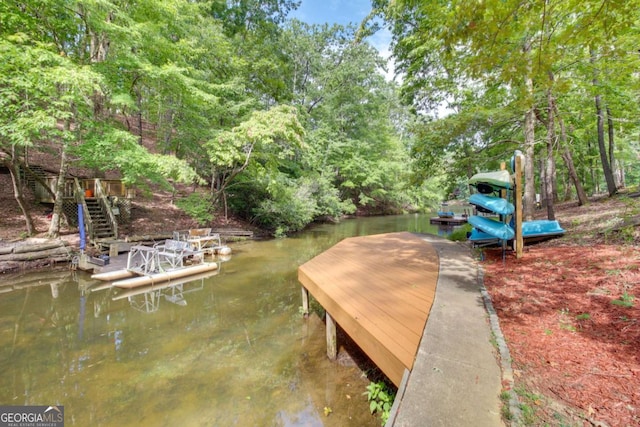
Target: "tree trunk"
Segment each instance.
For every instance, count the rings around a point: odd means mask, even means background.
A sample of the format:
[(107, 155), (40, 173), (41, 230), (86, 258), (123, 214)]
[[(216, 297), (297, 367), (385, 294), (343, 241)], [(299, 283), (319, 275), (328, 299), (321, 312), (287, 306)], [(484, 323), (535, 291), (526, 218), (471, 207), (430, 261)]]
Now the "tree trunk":
[(588, 162), (589, 168), (589, 178), (592, 186), (592, 190), (591, 195), (599, 193), (600, 186), (599, 185), (598, 176), (596, 168), (597, 168), (597, 160), (595, 159), (596, 151), (593, 146), (590, 138), (588, 138), (587, 143), (587, 153), (589, 158)]
[[(573, 182), (570, 172), (568, 170), (568, 166), (567, 168), (567, 172), (563, 180), (564, 185), (563, 186), (564, 190), (564, 194), (562, 200), (564, 202), (570, 201), (572, 196), (571, 185)], [(564, 155), (562, 155), (563, 161), (564, 159)], [(565, 165), (567, 163), (566, 159), (565, 161)], [(561, 148), (564, 149), (564, 147)]]
[(608, 154), (609, 162), (612, 168), (614, 168), (615, 162), (615, 158), (614, 153), (615, 149), (614, 138), (614, 129), (612, 116), (610, 107), (608, 105), (606, 109), (607, 115), (607, 119), (608, 141)]
[(61, 150), (60, 168), (58, 178), (56, 185), (56, 194), (52, 217), (47, 236), (51, 238), (56, 238), (59, 236), (61, 219), (63, 214), (63, 203), (65, 183), (68, 168), (66, 144), (63, 143)]
[(602, 103), (601, 96), (598, 92), (598, 81), (597, 72), (595, 69), (595, 52), (591, 49), (591, 62), (594, 67), (594, 72), (593, 85), (596, 90), (595, 103), (597, 118), (597, 135), (599, 152), (602, 165), (602, 168), (606, 183), (609, 196), (615, 195), (617, 191), (606, 148), (604, 138), (604, 116), (602, 108)]
[(615, 154), (614, 129), (614, 125), (610, 107), (608, 105), (606, 109), (607, 115), (608, 145), (608, 152), (609, 162), (612, 169), (612, 173), (614, 177), (614, 181), (616, 189), (623, 187), (622, 177), (620, 171), (621, 165), (616, 161)]
[(578, 203), (580, 206), (588, 204), (588, 198), (577, 173), (567, 139), (566, 130), (563, 119), (558, 112), (557, 107), (554, 102), (554, 111), (559, 124), (561, 133), (560, 138), (561, 144), (563, 148), (562, 157), (567, 167), (570, 178), (574, 185), (578, 199)]
[[(93, 63), (101, 63), (105, 61), (109, 52), (110, 40), (104, 32), (96, 32), (93, 28), (89, 28), (90, 46), (90, 61)], [(99, 89), (94, 92), (93, 96), (94, 116), (97, 118), (102, 118), (105, 114), (104, 110), (105, 102), (105, 98), (103, 92)], [(113, 20), (114, 15), (113, 12), (108, 12), (105, 21), (109, 25)]]
[(525, 153), (524, 175), (525, 179), (524, 192), (524, 202), (523, 217), (525, 221), (533, 220), (535, 201), (535, 189), (534, 166), (534, 137), (535, 139), (534, 123), (535, 117), (533, 108), (532, 108), (525, 113)]
[(622, 161), (617, 161), (616, 172), (617, 170), (616, 176), (617, 180), (618, 188), (625, 188), (626, 186), (625, 169), (625, 165)]
[[(528, 221), (533, 220), (535, 205), (535, 192), (534, 161), (535, 127), (534, 93), (533, 80), (531, 76), (531, 64), (529, 58), (528, 73), (525, 79), (525, 85), (530, 104), (528, 109), (525, 114), (524, 133), (524, 152), (525, 156), (524, 171), (525, 184), (524, 187), (523, 220)], [(525, 56), (531, 51), (530, 43), (523, 48)]]
[[(538, 195), (539, 193), (541, 200), (542, 204), (546, 204), (546, 200), (545, 179), (546, 170), (545, 165), (545, 160), (541, 160), (537, 162), (537, 168), (539, 172), (540, 179), (540, 183), (541, 187), (538, 194), (536, 192), (536, 203), (538, 200)], [(535, 190), (538, 191), (538, 189)]]
[(139, 145), (143, 145), (143, 124), (142, 101), (142, 94), (140, 88), (136, 87), (136, 102), (138, 111), (137, 112), (137, 118), (139, 130)]
[(39, 259), (54, 257), (61, 257), (59, 256), (69, 257), (70, 250), (64, 246), (59, 246), (59, 247), (50, 249), (31, 252), (19, 253), (15, 253), (4, 255), (0, 255), (0, 261), (29, 261)]
[(550, 220), (555, 220), (554, 201), (554, 187), (553, 182), (555, 179), (555, 163), (553, 154), (553, 150), (556, 136), (555, 131), (554, 108), (553, 109), (554, 101), (550, 88), (547, 92), (548, 110), (547, 133), (546, 144), (547, 152), (545, 165), (544, 184), (544, 188), (546, 197), (547, 209), (547, 218)]
[(27, 205), (24, 200), (22, 192), (22, 187), (17, 162), (13, 160), (15, 158), (15, 147), (12, 147), (12, 159), (10, 159), (5, 163), (9, 170), (13, 186), (14, 197), (24, 216), (27, 235), (31, 236), (35, 234), (36, 230)]
[[(174, 120), (175, 116), (173, 108), (167, 106), (167, 109), (161, 117), (164, 118), (163, 122), (163, 126), (160, 127), (160, 132), (162, 132), (163, 148), (164, 154), (168, 154), (172, 152), (177, 155), (178, 151), (176, 147), (172, 147), (172, 132), (174, 124)], [(171, 104), (171, 101), (166, 104)]]

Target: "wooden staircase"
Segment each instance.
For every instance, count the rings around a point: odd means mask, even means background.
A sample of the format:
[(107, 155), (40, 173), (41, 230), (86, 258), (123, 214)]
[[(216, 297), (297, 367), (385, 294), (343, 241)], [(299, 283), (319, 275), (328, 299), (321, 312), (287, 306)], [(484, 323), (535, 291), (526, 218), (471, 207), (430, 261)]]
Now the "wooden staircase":
[[(114, 211), (118, 209), (118, 215), (125, 213), (126, 221), (130, 216), (130, 203), (123, 183), (118, 180), (101, 180), (97, 178), (84, 179), (74, 178), (65, 178), (64, 188), (62, 198), (62, 210), (70, 226), (74, 227), (79, 224), (78, 211), (78, 204), (82, 204), (82, 209), (84, 213), (84, 221), (87, 233), (87, 238), (92, 242), (118, 239), (118, 222), (123, 216), (115, 216)], [(27, 168), (20, 168), (21, 177), (26, 187), (32, 190), (38, 203), (53, 204), (55, 200), (48, 190), (55, 188), (58, 177), (48, 173), (40, 165), (31, 165)]]
[(106, 214), (102, 208), (100, 201), (96, 198), (85, 198), (85, 202), (87, 207), (90, 218), (85, 219), (91, 222), (91, 228), (93, 236), (89, 236), (92, 240), (103, 239), (116, 239), (116, 234)]
[[(33, 175), (25, 170), (21, 166), (20, 170), (22, 177), (21, 177), (27, 188), (28, 188), (35, 193), (36, 189), (36, 184), (37, 182)], [(29, 168), (33, 173), (43, 179), (45, 178), (46, 174), (44, 170), (41, 166), (37, 165), (30, 165)]]

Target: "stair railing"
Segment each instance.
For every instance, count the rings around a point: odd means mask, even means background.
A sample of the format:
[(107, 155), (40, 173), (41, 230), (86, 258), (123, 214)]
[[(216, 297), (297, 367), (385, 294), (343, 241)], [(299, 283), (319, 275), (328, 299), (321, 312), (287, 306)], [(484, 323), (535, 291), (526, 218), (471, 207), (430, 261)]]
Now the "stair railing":
[(76, 199), (77, 203), (82, 205), (83, 215), (84, 213), (84, 222), (87, 232), (87, 236), (92, 240), (94, 236), (93, 231), (93, 222), (86, 203), (84, 195), (85, 194), (81, 187), (78, 179), (74, 177), (74, 182)]
[(117, 221), (114, 215), (112, 210), (110, 201), (105, 194), (102, 182), (97, 177), (95, 180), (95, 195), (101, 206), (101, 210), (105, 213), (113, 231), (115, 239), (117, 239), (118, 235)]

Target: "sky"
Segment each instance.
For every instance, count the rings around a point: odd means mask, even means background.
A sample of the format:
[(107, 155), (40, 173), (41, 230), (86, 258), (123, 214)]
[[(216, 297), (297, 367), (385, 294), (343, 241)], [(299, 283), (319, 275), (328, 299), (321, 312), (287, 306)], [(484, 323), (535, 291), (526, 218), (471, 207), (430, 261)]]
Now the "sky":
[(312, 24), (335, 23), (345, 25), (351, 23), (358, 24), (368, 15), (371, 10), (371, 4), (369, 0), (302, 0), (301, 5), (291, 16), (308, 23)]
[[(371, 12), (372, 8), (370, 0), (302, 0), (299, 8), (288, 16), (310, 24), (338, 24), (346, 26), (351, 23), (358, 26), (365, 17)], [(371, 45), (377, 49), (381, 56), (388, 60), (390, 56), (389, 46), (391, 38), (390, 32), (386, 29), (382, 29), (372, 36), (366, 39)], [(394, 76), (388, 75), (387, 78), (390, 79)]]

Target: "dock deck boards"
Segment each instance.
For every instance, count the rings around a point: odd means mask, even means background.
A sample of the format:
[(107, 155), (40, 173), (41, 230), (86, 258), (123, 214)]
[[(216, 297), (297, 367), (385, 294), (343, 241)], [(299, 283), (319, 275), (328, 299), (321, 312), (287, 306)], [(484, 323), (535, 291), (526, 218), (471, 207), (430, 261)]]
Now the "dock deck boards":
[(435, 294), (439, 266), (437, 253), (430, 244), (418, 236), (407, 232), (402, 232), (360, 237), (348, 238), (299, 267), (298, 278), (301, 283), (342, 328), (395, 384), (399, 385), (405, 369), (411, 370)]

